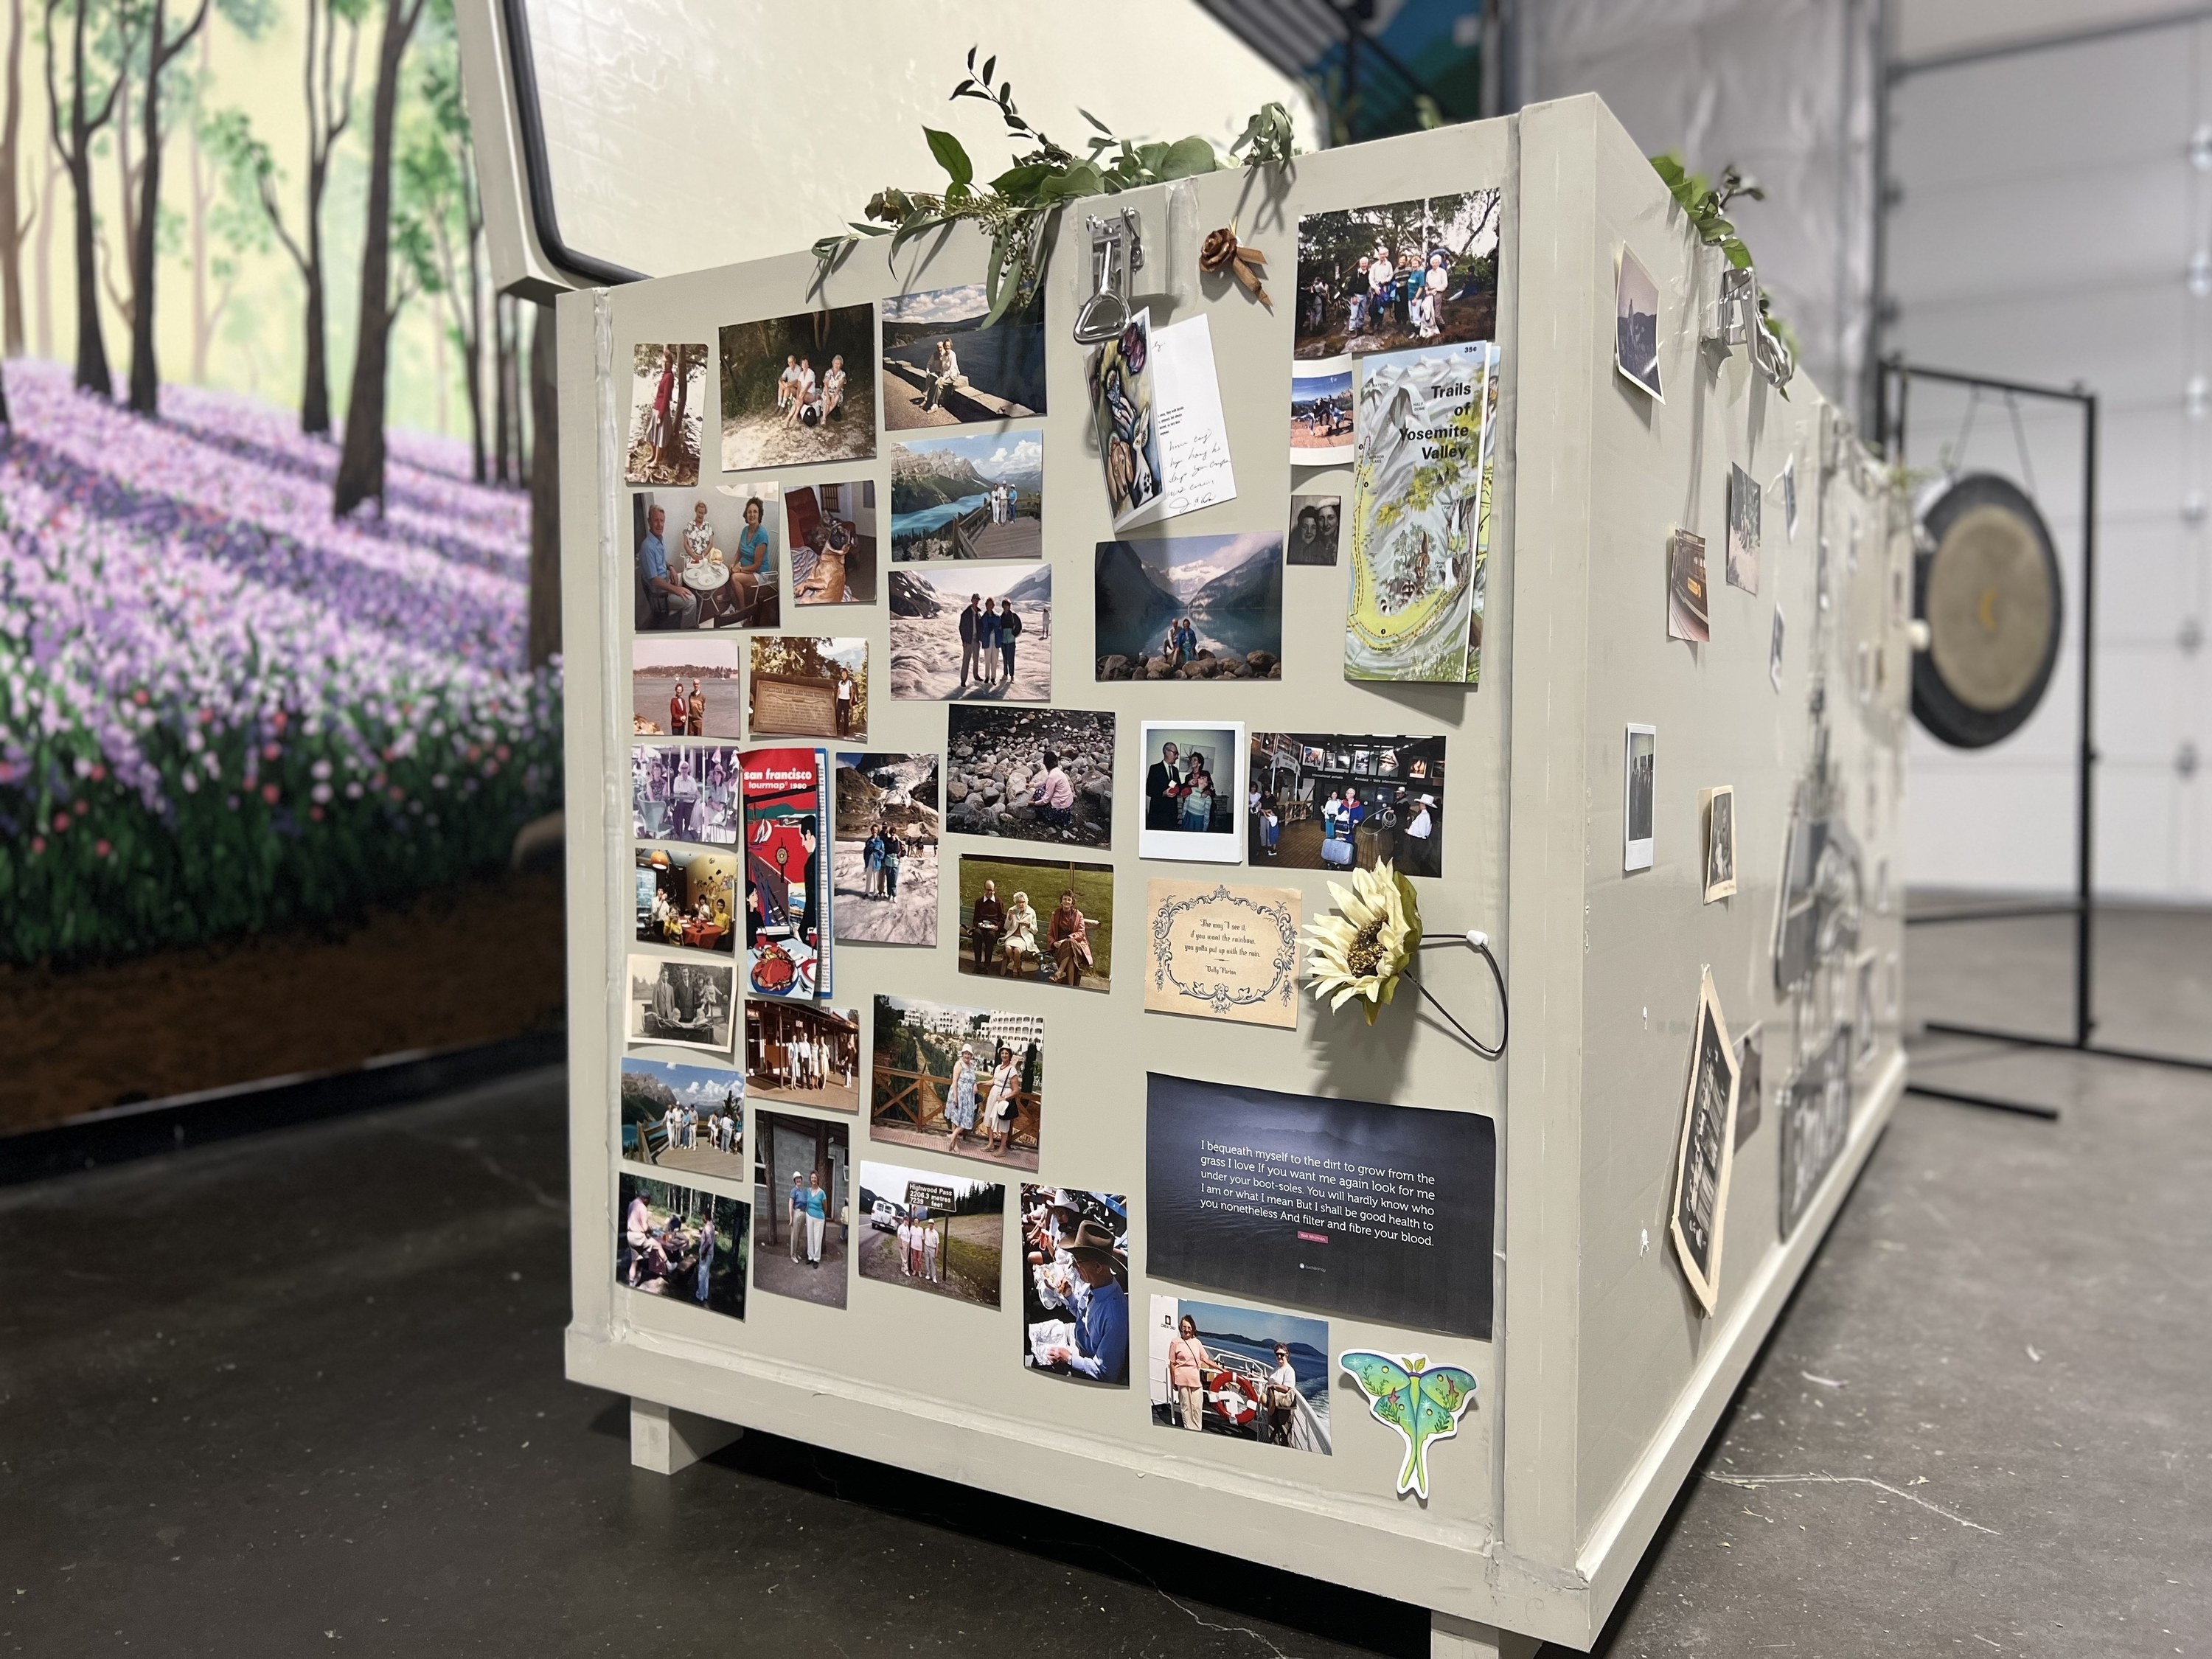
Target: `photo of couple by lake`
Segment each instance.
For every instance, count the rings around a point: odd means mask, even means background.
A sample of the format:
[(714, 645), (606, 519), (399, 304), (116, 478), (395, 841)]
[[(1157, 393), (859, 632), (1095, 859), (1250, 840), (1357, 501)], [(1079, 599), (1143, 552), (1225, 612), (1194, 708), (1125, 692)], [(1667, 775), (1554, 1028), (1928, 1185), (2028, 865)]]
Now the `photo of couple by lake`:
[(890, 430), (975, 423), (1046, 413), (1044, 297), (1041, 288), (1027, 307), (1010, 310), (995, 323), (984, 326), (990, 305), (982, 283), (898, 295), (882, 303), (884, 424)]
[(1042, 471), (1041, 432), (1034, 428), (892, 442), (891, 537), (894, 563), (938, 560), (1035, 560), (1042, 557)]
[(1044, 1016), (978, 1009), (879, 994), (874, 997), (870, 1139), (1034, 1170), (1037, 1168), (1044, 1083)]
[(1096, 547), (1094, 598), (1096, 678), (1101, 681), (1141, 679), (1281, 678), (1283, 536), (1278, 532), (1101, 542)]
[(736, 739), (743, 735), (744, 688), (739, 642), (687, 631), (674, 635), (641, 635), (633, 641), (633, 734), (636, 736), (686, 736)]
[(931, 569), (894, 568), (890, 578), (890, 696), (896, 701), (963, 700), (1047, 702), (1051, 695), (1052, 567), (1041, 562), (1006, 566), (969, 564)]
[(719, 330), (722, 471), (738, 471), (781, 465), (868, 459), (876, 453), (875, 329), (872, 306), (858, 305), (724, 325)]

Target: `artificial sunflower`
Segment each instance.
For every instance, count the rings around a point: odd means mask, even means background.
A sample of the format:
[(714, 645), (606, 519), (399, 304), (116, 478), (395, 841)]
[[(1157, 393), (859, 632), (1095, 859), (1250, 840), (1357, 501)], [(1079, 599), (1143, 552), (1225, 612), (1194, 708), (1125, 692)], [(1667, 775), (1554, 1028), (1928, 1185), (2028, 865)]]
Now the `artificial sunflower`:
[(1371, 870), (1353, 869), (1351, 889), (1330, 883), (1339, 909), (1307, 924), (1307, 981), (1316, 998), (1328, 1000), (1332, 1011), (1354, 997), (1362, 999), (1366, 1020), (1371, 1026), (1382, 1005), (1390, 1002), (1399, 982), (1421, 945), (1421, 924), (1417, 897), (1409, 880), (1386, 861)]

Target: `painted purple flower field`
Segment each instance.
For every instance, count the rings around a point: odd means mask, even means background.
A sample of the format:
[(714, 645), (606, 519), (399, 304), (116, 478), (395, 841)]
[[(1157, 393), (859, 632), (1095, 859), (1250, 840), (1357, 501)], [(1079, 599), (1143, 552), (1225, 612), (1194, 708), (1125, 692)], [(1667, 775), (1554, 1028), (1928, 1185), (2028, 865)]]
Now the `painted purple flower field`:
[(336, 449), (299, 436), (290, 411), (189, 387), (164, 388), (164, 419), (152, 423), (73, 392), (63, 367), (15, 361), (5, 370), (15, 434), (0, 451), (0, 961), (123, 955), (335, 914), (447, 882), (505, 859), (518, 825), (559, 804), (561, 739), (558, 671), (526, 672), (527, 498), (465, 482), (466, 451), (458, 444), (393, 433), (386, 518), (333, 525), (329, 514)]

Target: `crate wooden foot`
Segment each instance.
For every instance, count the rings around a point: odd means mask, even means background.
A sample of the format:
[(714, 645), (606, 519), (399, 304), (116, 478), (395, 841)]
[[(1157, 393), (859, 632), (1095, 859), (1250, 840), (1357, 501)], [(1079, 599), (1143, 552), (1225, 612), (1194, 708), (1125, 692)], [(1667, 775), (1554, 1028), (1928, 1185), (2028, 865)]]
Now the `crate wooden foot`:
[(631, 1458), (634, 1466), (665, 1475), (673, 1475), (741, 1437), (742, 1427), (635, 1397), (630, 1401)]
[(1431, 1659), (1536, 1659), (1543, 1645), (1532, 1638), (1439, 1612), (1431, 1612)]

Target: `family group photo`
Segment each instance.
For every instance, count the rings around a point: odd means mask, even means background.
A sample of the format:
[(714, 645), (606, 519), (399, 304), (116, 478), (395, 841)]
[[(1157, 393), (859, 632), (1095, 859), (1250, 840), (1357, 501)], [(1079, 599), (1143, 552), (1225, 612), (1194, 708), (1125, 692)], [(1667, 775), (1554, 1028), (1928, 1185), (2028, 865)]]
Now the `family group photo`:
[(835, 936), (838, 940), (932, 946), (936, 943), (939, 830), (939, 763), (935, 755), (842, 751), (836, 757)]
[(860, 1059), (858, 1010), (807, 1001), (750, 998), (745, 1004), (744, 1066), (746, 1084), (756, 1099), (797, 1104), (851, 1114), (858, 1110), (857, 1081)]
[(1094, 611), (1096, 677), (1099, 681), (1237, 678), (1279, 679), (1282, 676), (1282, 537), (1275, 532), (1193, 535), (1099, 543), (1094, 555)]
[(615, 1273), (617, 1284), (633, 1291), (686, 1303), (706, 1310), (742, 1321), (745, 1314), (749, 1206), (742, 1201), (681, 1185), (623, 1174), (618, 1186)]
[(743, 660), (737, 641), (689, 635), (640, 635), (633, 642), (633, 735), (738, 738), (742, 736), (744, 704)]
[(1039, 564), (967, 565), (954, 568), (899, 568), (890, 574), (890, 695), (895, 701), (1048, 701), (1051, 695), (1052, 566)]
[(754, 1285), (760, 1291), (840, 1309), (847, 1305), (850, 1223), (849, 1130), (843, 1123), (770, 1111), (757, 1114), (754, 1135)]
[(743, 780), (740, 751), (736, 746), (638, 743), (632, 745), (632, 835), (637, 839), (700, 842), (733, 847), (739, 838), (743, 809)]
[(1151, 1296), (1151, 1335), (1149, 1375), (1152, 1421), (1160, 1427), (1217, 1435), (1328, 1455), (1332, 1450), (1329, 1421), (1330, 1347), (1326, 1321), (1183, 1297)]
[(634, 1054), (624, 1055), (620, 1065), (619, 1100), (623, 1158), (660, 1169), (738, 1180), (745, 1175), (742, 1158), (746, 1081), (740, 1073), (728, 1069), (670, 1061)]
[(1259, 801), (1245, 799), (1239, 776), (1246, 758), (1243, 727), (1233, 722), (1188, 726), (1148, 721), (1142, 723), (1140, 749), (1146, 763), (1139, 855), (1234, 863), (1242, 861), (1244, 819), (1257, 811)]
[(702, 1049), (726, 1056), (732, 1053), (736, 1006), (734, 965), (683, 963), (634, 953), (627, 959), (629, 986), (628, 1036), (633, 1042), (668, 1044)]
[(1248, 749), (1248, 860), (1252, 865), (1306, 869), (1372, 869), (1386, 860), (1407, 876), (1435, 877), (1443, 874), (1442, 823), (1445, 757), (1445, 738), (1260, 732), (1250, 734)]
[(637, 942), (733, 955), (740, 861), (734, 852), (640, 846), (634, 850)]
[(1300, 216), (1294, 356), (1309, 360), (1491, 338), (1495, 331), (1501, 191), (1488, 189)]

